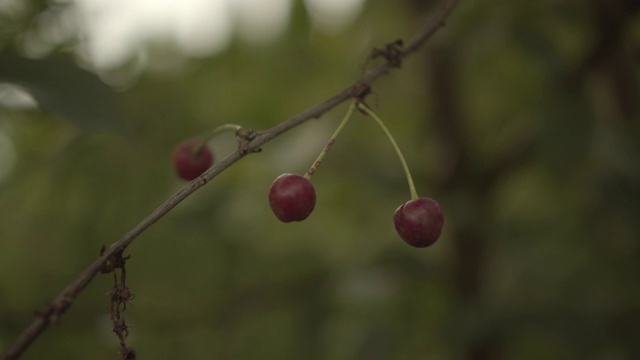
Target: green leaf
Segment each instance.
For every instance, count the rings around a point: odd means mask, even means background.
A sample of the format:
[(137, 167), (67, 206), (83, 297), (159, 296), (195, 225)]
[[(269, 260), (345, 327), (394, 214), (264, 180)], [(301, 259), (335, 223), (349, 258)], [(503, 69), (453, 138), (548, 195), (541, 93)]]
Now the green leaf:
[(30, 93), (43, 108), (67, 119), (83, 129), (91, 131), (100, 130), (107, 130), (122, 133), (127, 132), (126, 121), (121, 109), (117, 94), (94, 74), (77, 66), (71, 59), (55, 57), (40, 59), (30, 59), (8, 54), (0, 54), (0, 82), (9, 82), (20, 86)]

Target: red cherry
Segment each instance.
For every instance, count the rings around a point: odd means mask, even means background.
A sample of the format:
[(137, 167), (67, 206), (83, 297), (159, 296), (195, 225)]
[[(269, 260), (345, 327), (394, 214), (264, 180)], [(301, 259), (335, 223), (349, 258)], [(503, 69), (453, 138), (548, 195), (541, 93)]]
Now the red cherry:
[(286, 223), (294, 221), (301, 221), (307, 218), (315, 208), (316, 196), (314, 188), (310, 181), (304, 177), (296, 174), (283, 174), (276, 178), (271, 187), (269, 194), (269, 202), (272, 209), (277, 218)]
[(426, 198), (419, 198), (407, 202), (402, 205), (395, 211), (394, 218), (394, 223), (396, 230), (402, 239), (409, 245), (420, 248), (428, 247), (437, 241), (441, 233), (444, 222), (444, 215), (438, 203), (432, 199)]
[(193, 180), (203, 173), (213, 164), (214, 158), (213, 154), (209, 147), (206, 145), (200, 149), (198, 148), (202, 145), (202, 141), (198, 139), (192, 139), (179, 144), (175, 149), (173, 155), (173, 161), (175, 170), (179, 177), (185, 180)]

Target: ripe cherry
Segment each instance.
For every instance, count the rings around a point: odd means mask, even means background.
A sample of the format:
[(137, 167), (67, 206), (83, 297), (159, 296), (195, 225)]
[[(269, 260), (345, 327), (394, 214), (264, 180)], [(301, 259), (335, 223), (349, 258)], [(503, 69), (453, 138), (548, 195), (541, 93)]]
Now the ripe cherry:
[(409, 245), (420, 248), (428, 247), (437, 241), (441, 233), (444, 222), (444, 215), (438, 203), (430, 198), (418, 198), (409, 201), (400, 206), (395, 212), (394, 219), (395, 228), (402, 239)]
[(198, 139), (192, 139), (179, 144), (175, 149), (173, 155), (173, 161), (175, 169), (179, 177), (185, 180), (193, 180), (203, 173), (213, 164), (214, 158), (212, 151), (208, 146), (202, 146), (202, 140)]
[(313, 186), (309, 180), (301, 175), (286, 173), (276, 178), (271, 187), (269, 193), (269, 202), (272, 210), (278, 219), (286, 223), (294, 221), (301, 221), (307, 218), (311, 213), (315, 207), (316, 197), (315, 191)]

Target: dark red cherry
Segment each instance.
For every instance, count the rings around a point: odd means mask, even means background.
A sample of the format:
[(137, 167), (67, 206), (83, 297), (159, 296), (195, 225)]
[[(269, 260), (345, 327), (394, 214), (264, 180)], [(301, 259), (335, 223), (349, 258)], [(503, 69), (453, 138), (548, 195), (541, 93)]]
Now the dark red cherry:
[(301, 221), (307, 218), (315, 208), (316, 196), (314, 188), (310, 181), (301, 175), (285, 173), (275, 179), (269, 191), (269, 202), (272, 210), (278, 219), (286, 223), (294, 221)]
[(173, 155), (173, 161), (175, 170), (179, 177), (185, 180), (193, 180), (203, 173), (213, 164), (214, 158), (212, 151), (207, 145), (200, 149), (199, 148), (202, 144), (202, 140), (198, 139), (192, 139), (179, 144), (175, 149)]
[(428, 247), (437, 241), (442, 231), (444, 220), (444, 215), (438, 203), (430, 198), (419, 198), (407, 202), (402, 205), (395, 211), (394, 222), (396, 230), (402, 239), (409, 245), (420, 248)]

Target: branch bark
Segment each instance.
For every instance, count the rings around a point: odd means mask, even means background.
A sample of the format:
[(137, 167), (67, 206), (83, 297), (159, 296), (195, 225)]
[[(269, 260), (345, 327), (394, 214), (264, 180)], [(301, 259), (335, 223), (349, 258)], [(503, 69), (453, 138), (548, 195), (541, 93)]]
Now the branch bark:
[[(56, 324), (61, 316), (66, 312), (76, 298), (105, 266), (111, 258), (120, 254), (141, 234), (185, 199), (249, 153), (291, 129), (311, 119), (318, 118), (341, 103), (352, 97), (352, 85), (327, 100), (269, 129), (256, 132), (254, 137), (245, 147), (244, 152), (237, 151), (232, 153), (209, 169), (198, 178), (194, 180), (168, 199), (120, 239), (103, 252), (101, 256), (80, 273), (56, 298), (50, 301), (44, 311), (38, 312), (36, 318), (23, 331), (11, 346), (0, 356), (0, 360), (7, 360), (16, 359), (52, 324)], [(460, 0), (447, 0), (439, 11), (431, 17), (424, 27), (396, 56), (395, 60), (399, 61), (418, 50), (441, 28)], [(358, 81), (369, 85), (398, 65), (394, 62), (388, 61), (383, 64), (369, 71)]]

